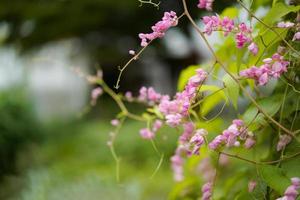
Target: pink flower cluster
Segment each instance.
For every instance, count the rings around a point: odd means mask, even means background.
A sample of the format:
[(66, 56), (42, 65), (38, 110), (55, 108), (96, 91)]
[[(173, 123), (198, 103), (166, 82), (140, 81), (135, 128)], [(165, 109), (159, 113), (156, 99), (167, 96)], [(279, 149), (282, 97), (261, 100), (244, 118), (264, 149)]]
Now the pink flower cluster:
[(214, 1), (215, 0), (199, 0), (197, 7), (201, 9), (205, 9), (211, 11), (212, 9), (212, 5)]
[(98, 88), (94, 88), (91, 93), (91, 104), (92, 106), (96, 105), (97, 100), (103, 93), (103, 89), (100, 87), (96, 87)]
[(224, 31), (224, 36), (226, 36), (235, 28), (234, 21), (231, 19), (227, 17), (225, 17), (222, 19), (218, 16), (204, 16), (202, 19), (203, 22), (205, 26), (204, 29), (204, 33), (208, 34), (206, 35), (211, 35), (213, 31), (217, 31), (220, 30)]
[(240, 76), (247, 78), (254, 79), (259, 85), (263, 85), (267, 84), (270, 78), (277, 78), (281, 76), (284, 72), (287, 72), (287, 66), (289, 65), (289, 61), (284, 60), (283, 55), (282, 57), (279, 53), (275, 53), (271, 58), (267, 58), (263, 60), (263, 65), (259, 67), (254, 66), (248, 69), (244, 70), (240, 72)]
[(280, 135), (279, 138), (279, 140), (277, 144), (276, 150), (279, 151), (283, 150), (284, 149), (286, 145), (290, 143), (292, 139), (291, 136), (284, 134), (285, 135)]
[[(139, 94), (138, 99), (140, 102), (146, 102), (150, 105), (154, 105), (155, 103), (159, 103), (161, 99), (162, 95), (161, 94), (156, 92), (152, 87), (146, 88), (147, 87), (143, 87), (139, 90)], [(128, 93), (127, 94), (128, 96)]]
[(176, 94), (174, 99), (172, 101), (168, 96), (164, 96), (161, 100), (159, 107), (160, 112), (165, 116), (167, 124), (172, 127), (176, 127), (182, 123), (182, 119), (188, 115), (188, 110), (193, 99), (196, 96), (198, 87), (203, 83), (207, 76), (207, 74), (204, 70), (200, 69), (196, 69), (196, 75), (190, 78), (186, 86), (185, 87), (184, 91), (180, 92)]
[(231, 125), (225, 130), (224, 130), (222, 134), (214, 138), (209, 144), (209, 148), (213, 150), (215, 150), (219, 148), (224, 145), (228, 147), (236, 146), (240, 146), (241, 142), (244, 142), (244, 147), (248, 149), (252, 147), (256, 142), (251, 131), (250, 133), (245, 126), (243, 121), (241, 120), (235, 119), (237, 120), (233, 120), (232, 125)]
[(184, 160), (181, 154), (183, 149), (182, 149), (180, 145), (179, 148), (178, 146), (175, 152), (175, 155), (172, 156), (170, 160), (171, 160), (171, 165), (174, 176), (174, 180), (177, 181), (182, 181), (184, 178), (184, 173), (183, 175), (184, 167), (183, 169), (184, 161)]
[(234, 31), (236, 32), (235, 37), (237, 48), (243, 48), (247, 42), (247, 44), (250, 44), (247, 49), (255, 55), (258, 53), (258, 46), (252, 41), (251, 32), (252, 34), (252, 29), (248, 27), (247, 27), (245, 23), (242, 23), (236, 26), (235, 25), (233, 20), (227, 17), (224, 17), (223, 19), (218, 16), (204, 16), (202, 20), (205, 26), (204, 29), (204, 33), (205, 33), (210, 36), (213, 31), (223, 31), (225, 36)]
[(294, 41), (299, 40), (300, 40), (300, 32), (296, 32), (295, 35), (294, 35), (292, 40)]
[(291, 22), (287, 21), (288, 22), (282, 22), (284, 21), (280, 22), (277, 24), (278, 29), (279, 28), (290, 28), (294, 26), (295, 24)]
[(155, 120), (154, 122), (151, 130), (148, 128), (144, 128), (140, 130), (140, 136), (144, 139), (152, 139), (154, 138), (157, 131), (162, 127), (163, 123), (161, 120)]
[(179, 138), (179, 145), (175, 151), (175, 155), (171, 157), (172, 167), (174, 175), (174, 179), (177, 181), (181, 181), (183, 178), (183, 171), (184, 157), (194, 155), (199, 155), (199, 151), (201, 146), (203, 145), (205, 141), (204, 136), (207, 135), (207, 131), (203, 129), (199, 129), (195, 130), (195, 125), (191, 122), (189, 122), (182, 125), (184, 130), (182, 134)]
[(161, 21), (157, 22), (153, 27), (152, 25), (152, 33), (141, 33), (140, 32), (139, 37), (141, 40), (141, 46), (143, 47), (147, 46), (149, 42), (157, 38), (162, 38), (165, 34), (165, 33), (170, 27), (175, 26), (177, 25), (178, 21), (178, 19), (176, 13), (173, 11), (169, 11), (171, 12), (165, 12), (163, 17)]
[(294, 178), (291, 178), (292, 185), (289, 186), (285, 191), (284, 196), (277, 199), (278, 200), (296, 200), (297, 197), (299, 193), (297, 190), (299, 190), (300, 186), (300, 178), (296, 177), (292, 177)]
[(213, 186), (212, 182), (208, 182), (203, 185), (201, 191), (202, 189), (202, 200), (211, 200), (212, 196), (212, 186)]

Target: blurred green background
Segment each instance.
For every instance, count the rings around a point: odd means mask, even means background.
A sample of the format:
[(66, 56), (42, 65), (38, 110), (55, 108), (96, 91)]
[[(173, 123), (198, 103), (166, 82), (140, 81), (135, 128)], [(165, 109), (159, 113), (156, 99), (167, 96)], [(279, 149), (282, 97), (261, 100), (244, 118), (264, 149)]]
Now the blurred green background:
[[(109, 122), (118, 112), (117, 106), (106, 96), (101, 97), (97, 105), (87, 112), (91, 87), (71, 70), (75, 67), (87, 73), (92, 74), (100, 65), (104, 72), (104, 78), (111, 87), (115, 84), (117, 73), (117, 66), (129, 60), (128, 49), (139, 49), (138, 32), (150, 32), (150, 27), (162, 17), (164, 11), (174, 10), (178, 13), (182, 12), (181, 0), (162, 0), (159, 10), (148, 4), (141, 6), (138, 0), (124, 0), (120, 1), (106, 0), (0, 0), (0, 148), (0, 199), (46, 200), (105, 199), (166, 199), (174, 184), (170, 168), (169, 158), (175, 149), (178, 133), (174, 130), (164, 128), (160, 131), (156, 140), (159, 149), (165, 156), (161, 167), (154, 177), (151, 177), (160, 159), (150, 143), (139, 138), (138, 129), (146, 125), (132, 121), (127, 121), (116, 141), (116, 150), (121, 159), (120, 168), (121, 182), (116, 181), (116, 165), (106, 143), (113, 128)], [(165, 41), (157, 41), (145, 53), (140, 60), (128, 68), (121, 83), (121, 91), (131, 90), (136, 93), (141, 85), (154, 85), (158, 91), (172, 94), (176, 89), (177, 78), (181, 69), (206, 58), (196, 50), (192, 33), (185, 19), (179, 25), (180, 29), (176, 29), (167, 36)], [(191, 1), (192, 14), (198, 19), (203, 13), (196, 8), (197, 1)], [(215, 11), (220, 11), (232, 1), (224, 0), (216, 4)], [(132, 106), (136, 111), (140, 109)]]

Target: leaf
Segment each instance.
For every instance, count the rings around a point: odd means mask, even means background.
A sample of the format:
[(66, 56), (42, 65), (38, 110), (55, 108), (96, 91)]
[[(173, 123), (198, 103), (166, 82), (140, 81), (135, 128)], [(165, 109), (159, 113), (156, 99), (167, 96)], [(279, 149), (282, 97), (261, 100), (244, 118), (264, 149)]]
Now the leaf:
[(282, 195), (287, 187), (290, 185), (290, 180), (286, 177), (285, 172), (284, 170), (275, 166), (269, 165), (262, 165), (259, 167), (259, 171), (262, 178), (270, 187)]
[(281, 2), (279, 2), (275, 4), (274, 5), (265, 17), (263, 21), (267, 24), (270, 25), (277, 21), (284, 16), (290, 13), (291, 12), (297, 12), (300, 8), (300, 6), (289, 6)]
[(179, 91), (182, 91), (187, 83), (190, 77), (194, 76), (196, 73), (196, 69), (200, 68), (200, 66), (198, 65), (193, 65), (186, 68), (187, 69), (182, 70), (179, 76), (178, 83), (177, 87)]
[[(289, 178), (296, 177), (300, 177), (300, 172), (299, 168), (300, 164), (300, 155), (297, 155), (296, 157), (288, 159), (282, 162), (282, 169), (284, 169), (285, 170), (287, 175)], [(285, 156), (289, 156), (294, 155), (299, 152), (300, 152), (300, 145), (297, 141), (293, 140), (291, 143), (286, 146), (285, 152)]]
[(226, 16), (232, 19), (236, 18), (237, 16), (238, 18), (239, 10), (235, 7), (226, 7), (228, 8), (224, 9), (221, 15), (222, 17)]
[[(280, 108), (282, 102), (281, 95), (276, 95), (274, 96), (265, 98), (258, 100), (257, 101), (257, 102), (260, 106), (268, 115), (273, 116), (277, 113)], [(247, 109), (243, 115), (243, 119), (246, 123), (250, 123), (254, 118), (258, 111), (257, 107), (255, 105), (251, 104), (249, 108)], [(264, 118), (263, 114), (260, 113), (253, 122), (254, 123), (262, 124), (262, 125), (266, 123), (264, 119)]]
[(208, 96), (206, 96), (202, 104), (201, 103), (200, 111), (201, 115), (205, 116), (207, 114), (217, 105), (221, 102), (223, 101), (227, 102), (227, 98), (224, 91), (220, 88), (216, 86), (210, 85), (202, 85), (200, 89), (201, 92), (208, 91), (213, 92)]
[(232, 103), (235, 109), (237, 109), (237, 106), (239, 94), (239, 85), (234, 81), (232, 77), (231, 77), (227, 74), (222, 78), (224, 79), (222, 79), (226, 88), (225, 89), (225, 93), (226, 91), (227, 95)]

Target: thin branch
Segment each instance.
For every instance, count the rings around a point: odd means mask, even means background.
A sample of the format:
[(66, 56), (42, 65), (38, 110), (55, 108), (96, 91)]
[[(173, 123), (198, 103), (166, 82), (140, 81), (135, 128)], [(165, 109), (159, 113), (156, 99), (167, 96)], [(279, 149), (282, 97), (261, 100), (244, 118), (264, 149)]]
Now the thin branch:
[(146, 0), (138, 0), (140, 3), (140, 7), (144, 4), (148, 4), (152, 5), (158, 9), (159, 9), (159, 5), (161, 4), (160, 0), (158, 3), (152, 2), (152, 0), (144, 1)]

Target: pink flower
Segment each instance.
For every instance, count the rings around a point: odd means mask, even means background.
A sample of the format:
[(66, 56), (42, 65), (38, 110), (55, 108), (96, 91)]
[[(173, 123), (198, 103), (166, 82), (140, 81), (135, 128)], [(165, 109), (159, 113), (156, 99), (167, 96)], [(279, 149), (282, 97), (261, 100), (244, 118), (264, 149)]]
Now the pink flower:
[(138, 100), (142, 102), (145, 102), (147, 99), (147, 88), (146, 87), (142, 87), (139, 91), (139, 93)]
[(144, 128), (140, 130), (140, 136), (145, 139), (153, 139), (155, 135), (154, 133), (147, 128)]
[(111, 121), (111, 125), (116, 126), (118, 126), (120, 122), (118, 119), (114, 119), (112, 120)]
[(292, 177), (294, 178), (291, 178), (292, 185), (293, 185), (297, 188), (295, 189), (299, 189), (300, 185), (300, 178), (296, 177)]
[(155, 132), (156, 132), (162, 127), (163, 123), (161, 120), (155, 120), (155, 122), (153, 124), (152, 131)]
[(292, 185), (291, 183), (291, 185), (286, 188), (288, 189), (286, 189), (283, 197), (276, 199), (279, 200), (296, 200), (297, 197), (299, 193), (297, 190), (299, 189), (300, 183), (300, 179), (298, 177), (295, 177), (291, 178)]
[(253, 192), (257, 185), (257, 182), (252, 180), (252, 182), (251, 180), (248, 184), (248, 192)]
[(129, 91), (128, 90), (125, 94), (125, 97), (127, 101), (132, 102), (133, 101), (133, 97), (131, 92)]
[(277, 144), (277, 151), (280, 151), (284, 149), (286, 145), (290, 143), (292, 139), (291, 136), (284, 134), (286, 135), (280, 135), (279, 138), (279, 142)]
[(258, 46), (253, 42), (248, 46), (248, 50), (251, 52), (252, 52), (253, 55), (256, 55), (258, 52)]
[(243, 48), (245, 44), (246, 43), (250, 42), (251, 39), (247, 37), (244, 33), (240, 32), (241, 33), (237, 33), (235, 37), (237, 45), (237, 48)]
[(289, 28), (294, 26), (294, 23), (290, 22), (279, 22), (277, 25), (278, 28)]
[(188, 122), (188, 123), (183, 124), (183, 128), (184, 130), (182, 134), (179, 138), (180, 143), (184, 143), (189, 141), (194, 131), (194, 124), (192, 122)]
[(210, 182), (208, 182), (203, 185), (201, 191), (202, 189), (202, 200), (211, 200), (212, 194), (212, 185), (214, 185)]
[(147, 46), (149, 42), (157, 38), (160, 38), (164, 36), (166, 31), (171, 27), (174, 26), (176, 26), (178, 22), (177, 21), (177, 17), (175, 12), (173, 11), (169, 11), (171, 12), (165, 12), (163, 17), (161, 21), (157, 22), (153, 27), (152, 25), (152, 31), (154, 32), (146, 34), (142, 33), (139, 34), (139, 38), (141, 39), (141, 46), (143, 47)]
[(184, 164), (182, 157), (180, 155), (176, 154), (175, 155), (171, 157), (172, 169), (174, 173), (174, 177), (175, 181), (182, 181), (184, 177), (183, 174), (183, 162)]
[(214, 0), (199, 0), (199, 2), (197, 6), (198, 8), (203, 9), (203, 8), (210, 11), (212, 10), (212, 5)]
[(166, 116), (166, 122), (169, 126), (174, 127), (178, 126), (181, 122), (182, 118), (182, 115), (178, 113), (174, 114), (170, 114)]
[(254, 138), (252, 137), (248, 137), (245, 142), (244, 147), (245, 145), (245, 148), (249, 149), (253, 147), (254, 146), (256, 142)]
[(207, 131), (203, 129), (198, 129), (200, 130), (197, 130), (193, 137), (190, 139), (189, 144), (194, 147), (193, 148), (191, 153), (195, 155), (199, 155), (199, 151), (201, 146), (204, 142), (203, 134), (204, 135), (208, 134), (207, 133)]
[(293, 41), (300, 40), (300, 32), (299, 32), (295, 33), (295, 35), (293, 37)]
[(252, 79), (254, 79), (258, 85), (263, 85), (267, 84), (270, 78), (277, 78), (281, 76), (284, 72), (287, 72), (287, 67), (289, 64), (289, 62), (284, 60), (283, 56), (282, 56), (278, 53), (274, 53), (276, 54), (273, 54), (272, 58), (267, 58), (263, 60), (264, 64), (259, 67), (254, 66), (248, 69), (244, 70), (240, 72), (240, 76)]
[(99, 97), (100, 96), (103, 94), (103, 89), (99, 87), (95, 88), (94, 88), (91, 93), (91, 105), (94, 105), (92, 106), (96, 105), (97, 100)]

